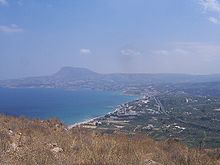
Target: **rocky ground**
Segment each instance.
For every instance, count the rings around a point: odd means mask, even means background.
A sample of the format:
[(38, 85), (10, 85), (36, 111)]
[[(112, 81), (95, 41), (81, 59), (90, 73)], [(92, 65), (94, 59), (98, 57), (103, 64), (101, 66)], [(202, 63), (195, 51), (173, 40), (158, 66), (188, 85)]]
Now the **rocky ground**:
[(77, 127), (69, 129), (58, 120), (31, 120), (24, 118), (19, 118), (2, 115), (0, 117), (0, 165), (7, 165), (36, 164), (46, 165), (50, 164), (55, 165), (90, 165), (94, 164), (101, 165), (113, 164), (118, 165), (176, 165), (216, 165), (220, 164), (220, 153), (218, 149), (205, 150), (189, 148), (175, 139), (170, 139), (163, 141), (155, 141), (145, 135), (141, 134), (130, 135), (116, 131), (110, 134), (105, 133), (99, 130), (81, 128)]

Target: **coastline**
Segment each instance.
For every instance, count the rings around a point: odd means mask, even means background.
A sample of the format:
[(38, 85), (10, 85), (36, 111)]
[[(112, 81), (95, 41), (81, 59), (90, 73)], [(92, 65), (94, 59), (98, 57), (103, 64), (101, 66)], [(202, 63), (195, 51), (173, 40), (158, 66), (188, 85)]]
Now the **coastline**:
[(67, 129), (71, 129), (75, 127), (79, 126), (83, 124), (86, 124), (95, 120), (101, 117), (102, 117), (104, 116), (100, 116), (96, 117), (89, 119), (86, 120), (81, 122), (77, 122), (77, 123), (66, 126), (69, 128)]
[[(93, 108), (92, 105), (87, 109), (89, 115), (83, 115), (78, 118), (76, 116), (78, 115), (71, 114), (72, 117), (68, 116), (65, 121), (65, 114), (64, 117), (58, 113), (52, 113), (46, 110), (48, 107), (44, 108), (45, 102), (40, 101), (32, 101), (28, 101), (28, 103), (18, 99), (18, 104), (25, 105), (20, 111), (16, 111), (12, 109), (11, 111), (1, 111), (1, 113), (16, 116), (25, 116), (29, 118), (35, 119), (39, 119), (44, 120), (52, 118), (59, 118), (66, 126), (66, 127), (70, 128), (88, 123), (92, 123), (94, 121), (104, 117), (108, 114), (111, 114), (115, 112), (119, 106), (139, 98), (140, 96), (128, 94), (123, 91), (106, 91), (98, 90), (100, 91), (92, 90), (86, 90), (77, 90), (76, 92), (80, 91), (86, 92), (95, 91), (95, 93), (91, 95), (92, 94), (88, 93), (95, 98), (99, 99), (99, 96), (103, 96), (107, 95), (107, 98), (103, 101), (108, 102), (101, 107)], [(75, 94), (74, 96), (75, 90), (72, 94), (72, 90), (50, 88), (32, 88), (27, 88), (1, 88), (0, 94), (7, 94), (6, 100), (6, 105), (10, 105), (11, 100), (17, 99), (17, 94), (21, 98), (25, 98), (33, 100), (38, 100), (37, 97), (43, 93), (47, 101), (49, 101), (49, 107), (54, 110), (54, 112), (59, 112), (60, 110), (55, 108), (60, 106), (54, 107), (54, 103), (58, 100), (60, 105), (66, 105), (68, 101), (62, 101), (68, 99), (59, 99), (60, 95), (62, 96), (68, 92), (68, 98), (75, 99)], [(75, 108), (74, 104), (70, 104), (66, 110), (64, 106), (64, 114), (69, 111), (70, 112)], [(37, 114), (29, 110), (30, 105), (34, 110), (36, 109)], [(15, 89), (16, 89), (16, 95), (13, 95)], [(58, 97), (51, 97), (50, 98), (51, 94)], [(37, 108), (40, 104), (41, 108)], [(112, 102), (111, 99), (116, 100)], [(78, 107), (79, 109), (84, 107)], [(109, 96), (111, 98), (108, 98), (108, 94)], [(101, 103), (100, 101), (97, 103)], [(91, 98), (86, 99), (92, 99)], [(1, 104), (0, 107), (1, 109)]]
[[(79, 126), (83, 124), (86, 124), (94, 121), (105, 116), (105, 115), (114, 113), (118, 111), (118, 108), (114, 109), (116, 110), (107, 113), (103, 115), (89, 119), (85, 120), (81, 122), (78, 122), (74, 124), (68, 125), (68, 129), (69, 129)], [(123, 103), (117, 106), (117, 107), (124, 104), (126, 103)]]
[(67, 129), (72, 129), (73, 128), (81, 125), (91, 123), (89, 122), (94, 122), (96, 120), (106, 116), (106, 115), (110, 115), (119, 111), (121, 109), (117, 108), (121, 106), (124, 104), (126, 104), (133, 101), (137, 100), (141, 97), (137, 97), (136, 99), (126, 102), (123, 103), (116, 106), (116, 108), (114, 110), (107, 113), (103, 115), (89, 119), (85, 120), (81, 122), (77, 122), (77, 123), (66, 126), (69, 128)]

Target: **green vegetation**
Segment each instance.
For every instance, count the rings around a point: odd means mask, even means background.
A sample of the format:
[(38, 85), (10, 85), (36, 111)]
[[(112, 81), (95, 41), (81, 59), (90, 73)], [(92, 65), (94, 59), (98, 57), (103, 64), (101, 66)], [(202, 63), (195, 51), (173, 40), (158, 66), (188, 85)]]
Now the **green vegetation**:
[(98, 119), (87, 124), (85, 126), (98, 124), (95, 128), (103, 130), (118, 130), (129, 133), (135, 133), (139, 132), (144, 133), (156, 139), (176, 138), (182, 141), (191, 146), (206, 148), (216, 147), (220, 147), (220, 98), (212, 96), (195, 96), (187, 94), (173, 93), (167, 93), (165, 94), (161, 93), (161, 94), (133, 101), (125, 104), (119, 107), (115, 112)]

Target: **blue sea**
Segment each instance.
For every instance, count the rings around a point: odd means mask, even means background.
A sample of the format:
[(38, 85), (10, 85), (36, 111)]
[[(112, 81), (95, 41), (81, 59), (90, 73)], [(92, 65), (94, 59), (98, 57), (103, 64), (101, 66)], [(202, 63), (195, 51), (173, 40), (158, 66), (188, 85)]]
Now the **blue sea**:
[(0, 113), (3, 114), (18, 116), (25, 116), (30, 118), (39, 119), (44, 119), (57, 118), (64, 122), (64, 123), (68, 125), (87, 120), (96, 117), (103, 115), (114, 110), (117, 106), (121, 104), (132, 100), (136, 98), (135, 96), (128, 96), (121, 94), (118, 92), (111, 92), (91, 90), (78, 90), (70, 91), (72, 90), (54, 89), (37, 89), (29, 88), (25, 89), (17, 88), (12, 89), (4, 88), (0, 88)]

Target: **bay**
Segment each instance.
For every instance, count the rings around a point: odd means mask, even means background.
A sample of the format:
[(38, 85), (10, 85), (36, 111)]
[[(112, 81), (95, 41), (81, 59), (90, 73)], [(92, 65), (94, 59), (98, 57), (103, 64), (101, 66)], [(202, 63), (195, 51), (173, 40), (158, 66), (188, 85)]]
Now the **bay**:
[(77, 90), (73, 91), (61, 89), (47, 89), (39, 88), (35, 89), (31, 88), (0, 88), (0, 113), (3, 114), (17, 116), (25, 116), (30, 118), (39, 119), (44, 119), (57, 118), (64, 122), (64, 123), (68, 125), (80, 122), (96, 117), (104, 115), (109, 112), (113, 111), (117, 106), (121, 104), (132, 100), (136, 98), (135, 96), (130, 96), (124, 95), (118, 92), (101, 91), (91, 90)]

